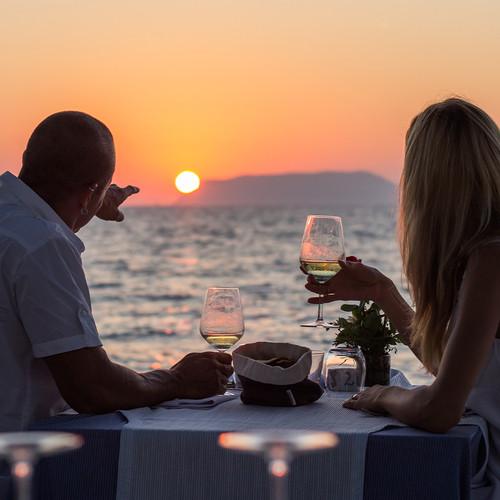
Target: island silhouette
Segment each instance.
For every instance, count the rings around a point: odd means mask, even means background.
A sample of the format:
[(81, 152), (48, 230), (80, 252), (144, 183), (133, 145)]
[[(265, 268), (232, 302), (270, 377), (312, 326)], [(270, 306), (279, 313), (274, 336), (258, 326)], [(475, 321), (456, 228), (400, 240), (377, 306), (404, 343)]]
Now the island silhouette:
[(395, 184), (379, 176), (365, 171), (347, 172), (331, 172), (282, 174), (276, 175), (242, 176), (224, 180), (210, 180), (203, 182), (199, 190), (190, 194), (178, 198), (174, 204), (178, 206), (292, 206), (331, 205), (356, 206), (393, 205), (397, 202), (397, 188)]

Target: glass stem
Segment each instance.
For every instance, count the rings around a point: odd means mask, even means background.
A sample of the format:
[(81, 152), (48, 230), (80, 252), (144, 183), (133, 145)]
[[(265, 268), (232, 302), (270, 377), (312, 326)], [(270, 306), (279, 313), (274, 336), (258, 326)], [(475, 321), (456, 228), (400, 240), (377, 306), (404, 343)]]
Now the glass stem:
[(232, 389), (237, 388), (236, 378), (235, 375), (234, 370), (233, 372), (228, 378), (228, 380), (226, 388), (228, 389)]
[[(237, 387), (236, 379), (234, 370), (234, 366), (232, 362), (231, 364), (233, 367), (233, 373), (228, 377), (228, 381), (226, 387), (228, 389), (233, 389)], [(219, 352), (226, 352), (229, 350), (227, 349), (218, 349)]]
[(286, 459), (282, 458), (272, 459), (271, 460), (268, 465), (269, 469), (271, 484), (271, 500), (287, 500), (288, 496), (288, 475), (289, 465)]
[[(318, 309), (317, 318), (317, 322), (323, 322), (324, 318), (323, 317), (323, 305), (322, 303), (318, 303)], [(322, 295), (319, 295), (319, 298), (322, 298)]]
[(31, 486), (33, 471), (33, 463), (29, 460), (20, 460), (22, 461), (17, 461), (12, 464), (12, 475), (14, 479), (16, 494), (16, 500), (32, 500), (31, 491)]
[(272, 476), (273, 488), (273, 500), (287, 500), (287, 476), (282, 477)]

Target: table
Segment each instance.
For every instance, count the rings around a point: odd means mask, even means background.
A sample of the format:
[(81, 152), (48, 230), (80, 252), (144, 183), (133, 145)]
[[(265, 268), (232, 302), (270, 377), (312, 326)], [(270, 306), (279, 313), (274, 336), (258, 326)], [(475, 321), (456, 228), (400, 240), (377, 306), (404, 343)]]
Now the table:
[[(453, 428), (449, 433), (442, 435), (429, 433), (406, 427), (383, 430), (370, 435), (366, 452), (364, 500), (469, 499), (471, 478), (483, 458), (482, 435), (478, 427), (469, 424)], [(121, 431), (126, 422), (125, 418), (118, 413), (97, 416), (59, 416), (37, 423), (33, 428), (76, 432), (84, 436), (86, 444), (82, 449), (62, 456), (43, 459), (38, 467), (35, 479), (38, 500), (89, 500), (115, 500)], [(259, 461), (255, 456), (241, 456), (238, 460)], [(262, 461), (262, 474), (265, 474), (265, 467)]]

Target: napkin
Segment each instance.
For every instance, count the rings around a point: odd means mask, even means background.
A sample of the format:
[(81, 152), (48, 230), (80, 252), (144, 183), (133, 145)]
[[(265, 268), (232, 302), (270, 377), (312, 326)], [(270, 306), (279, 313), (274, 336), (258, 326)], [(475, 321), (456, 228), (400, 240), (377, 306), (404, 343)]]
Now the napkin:
[(212, 408), (222, 403), (235, 399), (239, 397), (239, 392), (235, 391), (226, 391), (226, 393), (222, 395), (217, 395), (202, 399), (176, 399), (164, 402), (154, 407), (154, 408), (175, 409), (207, 409)]

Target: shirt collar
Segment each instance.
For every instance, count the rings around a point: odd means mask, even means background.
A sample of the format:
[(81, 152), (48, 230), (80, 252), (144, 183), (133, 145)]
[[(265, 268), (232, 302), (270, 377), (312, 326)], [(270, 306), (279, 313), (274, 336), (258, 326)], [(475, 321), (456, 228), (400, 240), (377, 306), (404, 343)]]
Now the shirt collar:
[(61, 227), (63, 232), (79, 251), (81, 254), (85, 249), (84, 244), (53, 209), (36, 193), (26, 184), (21, 180), (7, 170), (4, 174), (0, 175), (0, 182), (5, 185), (10, 192), (14, 196), (37, 217), (56, 224)]

